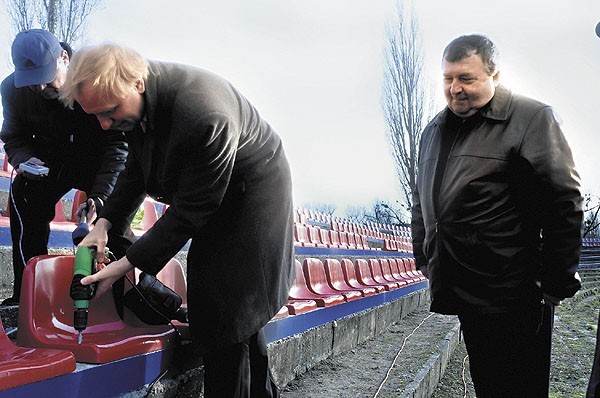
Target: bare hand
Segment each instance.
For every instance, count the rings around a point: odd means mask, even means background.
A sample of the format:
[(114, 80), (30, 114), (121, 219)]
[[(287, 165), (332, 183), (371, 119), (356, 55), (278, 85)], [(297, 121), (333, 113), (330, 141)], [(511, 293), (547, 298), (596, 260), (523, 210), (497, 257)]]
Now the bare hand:
[(109, 290), (114, 283), (125, 274), (134, 269), (134, 266), (129, 261), (126, 256), (107, 266), (95, 273), (80, 280), (82, 285), (88, 285), (98, 281), (98, 286), (96, 290), (96, 297), (100, 296)]
[(77, 211), (75, 215), (75, 219), (78, 224), (81, 220), (81, 216), (84, 209), (85, 211), (87, 206), (87, 221), (86, 219), (87, 224), (91, 226), (97, 215), (96, 212), (96, 206), (94, 200), (90, 198), (85, 202), (80, 204)]
[(86, 246), (88, 247), (95, 246), (97, 250), (97, 259), (99, 263), (107, 263), (109, 260), (105, 256), (105, 249), (107, 244), (108, 238), (108, 231), (112, 225), (109, 221), (101, 217), (96, 223), (93, 229), (84, 238), (79, 244), (78, 246)]

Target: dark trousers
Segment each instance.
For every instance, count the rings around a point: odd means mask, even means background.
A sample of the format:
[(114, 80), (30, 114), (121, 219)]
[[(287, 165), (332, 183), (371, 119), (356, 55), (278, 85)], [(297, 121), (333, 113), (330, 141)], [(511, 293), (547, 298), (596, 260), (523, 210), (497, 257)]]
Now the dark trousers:
[(245, 341), (205, 354), (203, 358), (204, 368), (204, 398), (276, 398), (280, 396), (278, 388), (274, 382), (269, 367), (267, 349), (262, 330)]
[(600, 398), (600, 316), (598, 320), (598, 325), (596, 341), (596, 345), (593, 365), (591, 374), (587, 390), (586, 398)]
[[(12, 196), (10, 200), (10, 225), (12, 241), (12, 252), (14, 279), (13, 292), (13, 298), (18, 299), (20, 295), (22, 277), (25, 264), (30, 258), (49, 253), (47, 248), (50, 231), (50, 224), (55, 214), (55, 203), (73, 188), (89, 192), (89, 187), (72, 179), (56, 175), (51, 171), (50, 175), (39, 180), (33, 181), (18, 175), (12, 183)], [(118, 259), (122, 257), (127, 249), (135, 239), (134, 235), (129, 226), (135, 214), (131, 214), (129, 224), (118, 227), (114, 226), (109, 233), (108, 246)]]
[(465, 343), (469, 357), (471, 375), (478, 398), (498, 397), (505, 398), (535, 398), (548, 397), (551, 353), (551, 338), (553, 326), (554, 306), (541, 304), (538, 308), (522, 309), (514, 313), (480, 314), (459, 315)]

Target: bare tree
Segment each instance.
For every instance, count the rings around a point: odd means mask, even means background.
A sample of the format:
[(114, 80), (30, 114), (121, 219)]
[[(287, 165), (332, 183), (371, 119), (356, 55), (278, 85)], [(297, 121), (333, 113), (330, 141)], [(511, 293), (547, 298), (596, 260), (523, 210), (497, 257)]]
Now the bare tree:
[(370, 219), (369, 216), (369, 212), (367, 208), (363, 206), (347, 206), (345, 212), (346, 216), (345, 218), (355, 223), (359, 224), (363, 224)]
[(361, 224), (368, 222), (373, 222), (391, 225), (406, 225), (401, 214), (399, 214), (400, 209), (394, 208), (391, 205), (384, 201), (377, 199), (372, 204), (370, 208), (364, 207), (350, 206), (346, 208), (346, 218), (354, 222)]
[(584, 214), (583, 237), (594, 236), (598, 236), (598, 229), (600, 226), (600, 198), (597, 196), (588, 193), (584, 195)]
[(318, 212), (324, 215), (333, 215), (337, 207), (333, 204), (321, 203), (316, 202), (312, 202), (304, 205), (305, 208), (308, 209)]
[(88, 18), (94, 10), (101, 8), (103, 4), (102, 0), (4, 0), (7, 12), (12, 22), (13, 32), (13, 36), (20, 31), (37, 27), (46, 29), (54, 34), (58, 39), (71, 45), (78, 41), (84, 34)]
[(412, 195), (416, 182), (418, 159), (418, 146), (421, 134), (426, 122), (433, 114), (434, 107), (433, 96), (428, 95), (429, 90), (424, 77), (424, 65), (422, 48), (419, 36), (419, 30), (416, 17), (412, 9), (408, 12), (403, 8), (402, 0), (398, 0), (394, 17), (389, 21), (386, 29), (387, 39), (383, 87), (382, 106), (387, 127), (387, 134), (391, 144), (391, 149), (404, 197), (404, 207), (410, 209), (412, 205)]

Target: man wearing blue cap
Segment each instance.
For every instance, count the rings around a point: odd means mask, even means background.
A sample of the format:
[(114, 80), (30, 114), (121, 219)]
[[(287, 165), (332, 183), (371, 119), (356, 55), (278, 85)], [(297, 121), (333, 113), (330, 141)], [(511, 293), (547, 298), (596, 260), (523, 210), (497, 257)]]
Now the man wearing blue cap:
[[(98, 211), (112, 191), (118, 175), (123, 169), (128, 152), (124, 134), (120, 132), (103, 132), (95, 117), (86, 115), (77, 105), (74, 110), (66, 109), (58, 99), (58, 91), (65, 80), (70, 59), (69, 46), (62, 47), (58, 39), (50, 32), (40, 29), (32, 29), (18, 33), (12, 45), (12, 55), (15, 71), (1, 83), (1, 93), (4, 118), (0, 134), (6, 154), (17, 175), (13, 181), (10, 204), (10, 222), (13, 247), (14, 284), (12, 297), (3, 301), (2, 305), (17, 305), (19, 300), (22, 275), (25, 264), (31, 257), (46, 254), (51, 221), (54, 217), (55, 203), (73, 188), (85, 191), (94, 210)], [(130, 244), (133, 236), (128, 224), (124, 223), (112, 234), (110, 248), (119, 258)], [(26, 162), (48, 167), (48, 175), (40, 176), (29, 173), (21, 165)]]

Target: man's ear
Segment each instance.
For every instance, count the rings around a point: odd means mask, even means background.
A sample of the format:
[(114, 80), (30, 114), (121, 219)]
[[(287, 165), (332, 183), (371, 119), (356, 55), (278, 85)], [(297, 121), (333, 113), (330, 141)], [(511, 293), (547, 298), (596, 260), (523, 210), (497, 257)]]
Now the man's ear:
[(136, 82), (135, 88), (138, 93), (139, 94), (143, 94), (145, 91), (145, 83), (143, 79), (139, 78)]
[(499, 82), (500, 75), (500, 71), (496, 71), (496, 72), (493, 76), (493, 78), (494, 86), (498, 86), (500, 81)]
[(60, 55), (61, 58), (67, 67), (69, 65), (70, 59), (67, 51), (63, 49)]

